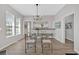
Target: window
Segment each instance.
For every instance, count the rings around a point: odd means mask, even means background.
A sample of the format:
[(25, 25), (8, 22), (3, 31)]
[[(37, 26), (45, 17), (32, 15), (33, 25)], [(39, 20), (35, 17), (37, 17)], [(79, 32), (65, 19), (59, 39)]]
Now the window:
[(14, 34), (14, 15), (10, 14), (12, 13), (6, 12), (6, 35), (7, 37), (15, 35)]
[(15, 20), (16, 24), (15, 22), (16, 26), (15, 24), (16, 35), (20, 34), (21, 33), (20, 28), (21, 28), (20, 25), (20, 17), (16, 17), (16, 22)]
[(6, 14), (6, 37), (11, 37), (12, 36), (21, 34), (20, 19), (20, 17), (17, 17), (12, 14), (11, 13), (7, 11)]

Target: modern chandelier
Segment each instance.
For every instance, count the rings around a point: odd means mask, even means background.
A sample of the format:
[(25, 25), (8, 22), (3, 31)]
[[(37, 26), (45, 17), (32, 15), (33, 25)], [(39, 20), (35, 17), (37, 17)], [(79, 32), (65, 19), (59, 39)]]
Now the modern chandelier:
[(36, 8), (36, 16), (33, 16), (34, 20), (41, 20), (41, 16), (39, 15), (38, 14), (38, 10), (39, 4), (35, 4)]

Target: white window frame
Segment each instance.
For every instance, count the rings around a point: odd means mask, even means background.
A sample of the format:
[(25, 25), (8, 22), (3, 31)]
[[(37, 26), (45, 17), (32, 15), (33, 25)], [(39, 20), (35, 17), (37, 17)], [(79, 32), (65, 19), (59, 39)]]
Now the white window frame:
[[(18, 35), (22, 34), (21, 33), (21, 18), (18, 16), (17, 18), (17, 16), (8, 11), (6, 11), (6, 17), (10, 15), (13, 16), (13, 27), (12, 31), (13, 29), (12, 34), (14, 34), (9, 36), (8, 37), (7, 32), (6, 30), (6, 36), (7, 38), (12, 37)], [(20, 19), (19, 22), (20, 23), (19, 26), (19, 33), (16, 33), (16, 21), (18, 17), (19, 19)], [(5, 20), (7, 21), (7, 17)], [(7, 25), (7, 23), (5, 24)], [(5, 29), (7, 30), (7, 28)], [(6, 27), (7, 27), (8, 26), (6, 26)]]
[[(21, 18), (17, 16), (16, 15), (15, 22), (15, 35), (20, 35), (21, 33)], [(20, 33), (17, 33), (16, 26), (16, 20), (19, 19), (19, 30), (18, 28), (19, 32)]]
[[(13, 24), (12, 24), (12, 35), (7, 36), (7, 31), (6, 31), (6, 36), (8, 38), (8, 37), (11, 37), (14, 36), (14, 18), (16, 17), (11, 13), (9, 11), (6, 11), (6, 17), (10, 15), (10, 16), (12, 16), (13, 18), (12, 20), (13, 20)], [(6, 18), (6, 22), (7, 22), (7, 18)], [(6, 27), (7, 27), (7, 23), (6, 23)], [(7, 30), (7, 29), (6, 30)]]

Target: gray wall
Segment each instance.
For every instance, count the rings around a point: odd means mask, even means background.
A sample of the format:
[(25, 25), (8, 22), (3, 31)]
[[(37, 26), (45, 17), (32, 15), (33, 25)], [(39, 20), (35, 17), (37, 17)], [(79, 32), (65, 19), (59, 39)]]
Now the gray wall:
[[(4, 4), (2, 4), (4, 5), (0, 4), (0, 28), (2, 28), (2, 30), (0, 30), (0, 50), (6, 47), (7, 46), (8, 46), (13, 43), (23, 38), (22, 31), (24, 30), (21, 29), (21, 34), (19, 35), (7, 38), (6, 37), (5, 33), (6, 35), (6, 28), (5, 19), (6, 15), (5, 12), (8, 11), (17, 16), (21, 17), (22, 18), (22, 15), (20, 14), (8, 5)], [(22, 20), (21, 21), (21, 27), (22, 29)]]

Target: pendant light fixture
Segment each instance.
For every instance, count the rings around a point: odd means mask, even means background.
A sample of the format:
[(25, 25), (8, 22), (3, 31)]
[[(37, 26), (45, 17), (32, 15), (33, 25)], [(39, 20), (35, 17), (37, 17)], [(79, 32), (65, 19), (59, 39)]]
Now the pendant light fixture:
[(32, 16), (34, 17), (34, 20), (41, 20), (41, 16), (39, 16), (38, 11), (39, 4), (35, 4), (36, 8), (36, 16)]

